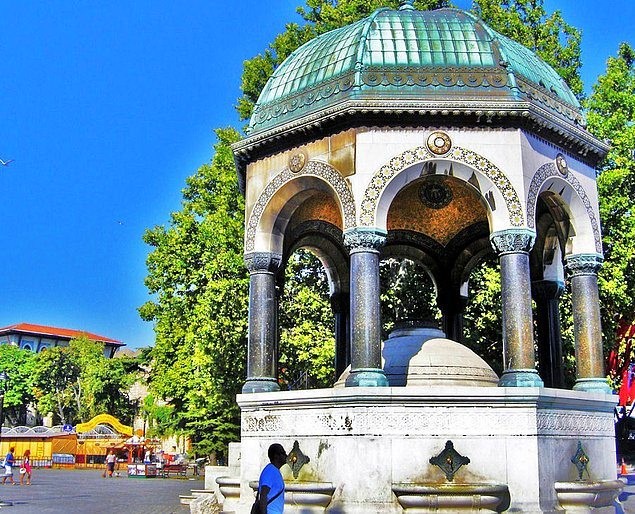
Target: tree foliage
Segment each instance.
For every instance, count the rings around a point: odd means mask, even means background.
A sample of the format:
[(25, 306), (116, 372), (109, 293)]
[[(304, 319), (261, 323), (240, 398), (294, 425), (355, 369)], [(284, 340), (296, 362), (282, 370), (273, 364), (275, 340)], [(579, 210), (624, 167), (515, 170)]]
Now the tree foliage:
[(131, 423), (134, 415), (134, 407), (129, 401), (128, 392), (137, 377), (138, 365), (135, 360), (127, 357), (109, 359), (105, 357), (103, 343), (93, 341), (83, 336), (71, 340), (68, 346), (52, 348), (36, 355), (33, 376), (33, 388), (39, 411), (44, 414), (52, 412), (59, 423), (71, 423), (84, 422), (99, 414), (108, 413), (127, 423)]
[[(629, 325), (635, 318), (635, 302), (632, 292), (635, 287), (635, 174), (635, 50), (625, 43), (620, 46), (617, 56), (608, 58), (606, 73), (600, 77), (585, 105), (588, 111), (588, 128), (599, 139), (609, 141), (611, 148), (603, 164), (597, 181), (600, 200), (600, 215), (603, 231), (603, 247), (605, 262), (599, 274), (603, 324), (606, 346), (613, 346), (617, 325), (621, 321)], [(627, 364), (634, 355), (620, 355), (620, 361)], [(614, 378), (618, 378), (619, 370), (613, 369)], [(624, 350), (624, 341), (618, 341), (618, 345)]]
[(335, 350), (334, 321), (329, 299), (329, 289), (327, 276), (321, 262), (310, 251), (298, 250), (291, 256), (285, 270), (285, 282), (279, 310), (280, 338), (280, 352), (279, 365), (282, 384), (290, 389), (302, 389), (320, 387), (330, 387), (334, 381), (334, 356)]
[(12, 345), (5, 344), (0, 346), (0, 369), (6, 372), (9, 380), (4, 384), (0, 384), (0, 387), (6, 387), (6, 392), (4, 396), (3, 413), (4, 419), (13, 425), (26, 423), (26, 407), (35, 400), (33, 387), (34, 383), (34, 374), (36, 363), (36, 355), (28, 351), (23, 351)]
[(230, 144), (238, 140), (238, 133), (232, 129), (220, 129), (216, 131), (218, 139), (211, 164), (202, 166), (187, 182), (183, 195), (182, 209), (172, 214), (169, 227), (158, 226), (145, 232), (144, 241), (154, 247), (147, 260), (148, 273), (145, 284), (155, 298), (140, 308), (141, 317), (155, 323), (156, 344), (151, 351), (151, 387), (158, 397), (167, 401), (175, 418), (174, 429), (190, 435), (201, 453), (223, 451), (227, 443), (238, 438), (239, 414), (235, 401), (235, 394), (240, 391), (245, 370), (248, 277), (243, 262), (243, 247), (244, 200), (238, 189), (234, 164)]

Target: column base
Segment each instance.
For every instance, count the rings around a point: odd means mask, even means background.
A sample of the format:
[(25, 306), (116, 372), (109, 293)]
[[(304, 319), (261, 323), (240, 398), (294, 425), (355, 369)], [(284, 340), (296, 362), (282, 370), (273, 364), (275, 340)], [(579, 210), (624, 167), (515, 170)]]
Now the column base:
[(280, 390), (279, 386), (276, 379), (272, 378), (264, 377), (260, 377), (256, 378), (248, 378), (242, 388), (242, 393), (245, 394), (267, 392), (276, 392)]
[(383, 370), (379, 369), (370, 368), (366, 369), (359, 369), (351, 371), (350, 375), (346, 378), (345, 387), (388, 387), (389, 384)]
[(591, 392), (595, 392), (607, 394), (614, 394), (612, 390), (607, 383), (606, 379), (600, 378), (581, 378), (576, 380), (573, 390), (578, 391)]
[(535, 369), (510, 369), (504, 371), (500, 378), (498, 386), (501, 387), (544, 387), (544, 384), (538, 373)]

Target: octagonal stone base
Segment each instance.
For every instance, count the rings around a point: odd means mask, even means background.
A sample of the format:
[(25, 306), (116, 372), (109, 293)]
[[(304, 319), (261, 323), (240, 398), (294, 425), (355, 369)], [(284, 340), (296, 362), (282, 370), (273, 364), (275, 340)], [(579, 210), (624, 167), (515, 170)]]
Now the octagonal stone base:
[[(452, 441), (456, 451), (471, 460), (455, 473), (453, 483), (467, 486), (507, 486), (510, 499), (509, 512), (536, 514), (562, 512), (556, 496), (555, 482), (571, 482), (577, 478), (577, 470), (570, 461), (580, 440), (589, 459), (588, 469), (593, 481), (616, 480), (613, 414), (614, 396), (594, 393), (538, 388), (455, 387), (437, 386), (433, 387), (361, 387), (238, 395), (238, 403), (242, 410), (241, 431), (240, 501), (233, 508), (238, 514), (247, 513), (254, 497), (248, 482), (257, 480), (261, 469), (267, 462), (267, 447), (274, 442), (281, 443), (289, 453), (296, 440), (300, 449), (310, 460), (294, 473), (287, 464), (280, 469), (290, 490), (298, 483), (332, 484), (334, 491), (329, 505), (316, 507), (315, 513), (348, 514), (376, 513), (401, 514), (404, 510), (393, 488), (396, 484), (411, 484), (415, 487), (447, 487), (448, 480), (440, 468), (429, 463), (429, 459), (442, 451), (447, 441)], [(458, 512), (453, 506), (436, 512)]]

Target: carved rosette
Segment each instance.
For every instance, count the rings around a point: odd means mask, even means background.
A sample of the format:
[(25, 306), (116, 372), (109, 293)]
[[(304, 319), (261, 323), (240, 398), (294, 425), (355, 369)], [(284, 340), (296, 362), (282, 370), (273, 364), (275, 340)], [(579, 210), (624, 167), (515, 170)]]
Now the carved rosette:
[(500, 255), (512, 253), (528, 253), (534, 245), (536, 235), (534, 231), (523, 229), (509, 229), (493, 233), (490, 236), (490, 241), (495, 251)]
[(378, 252), (381, 247), (386, 243), (386, 232), (379, 229), (356, 228), (345, 232), (344, 235), (344, 245), (350, 252), (365, 251), (373, 251)]
[(603, 256), (596, 254), (579, 254), (566, 257), (565, 262), (565, 268), (569, 271), (570, 276), (597, 275), (601, 266), (603, 261)]
[(252, 273), (275, 272), (279, 267), (283, 258), (280, 254), (269, 252), (253, 252), (244, 255), (244, 259), (245, 265), (249, 272)]

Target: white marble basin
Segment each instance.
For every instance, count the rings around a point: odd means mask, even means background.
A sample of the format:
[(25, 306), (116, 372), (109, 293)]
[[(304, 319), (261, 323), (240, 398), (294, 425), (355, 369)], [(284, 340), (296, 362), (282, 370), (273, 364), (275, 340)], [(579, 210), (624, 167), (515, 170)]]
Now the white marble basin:
[(457, 484), (453, 483), (431, 484), (399, 483), (393, 485), (392, 489), (405, 513), (423, 513), (432, 512), (439, 513), (443, 512), (450, 513), (473, 512), (502, 512), (509, 507), (510, 499), (508, 487), (502, 484)]
[(592, 509), (611, 506), (624, 487), (624, 483), (620, 480), (588, 481), (561, 482), (555, 482), (556, 495), (559, 503), (566, 513), (590, 513)]
[[(294, 482), (290, 481), (285, 483), (285, 513), (291, 513), (295, 512), (305, 514), (322, 514), (331, 501), (335, 488), (332, 483), (324, 482)], [(249, 485), (255, 491), (258, 485), (258, 481), (249, 482)]]

